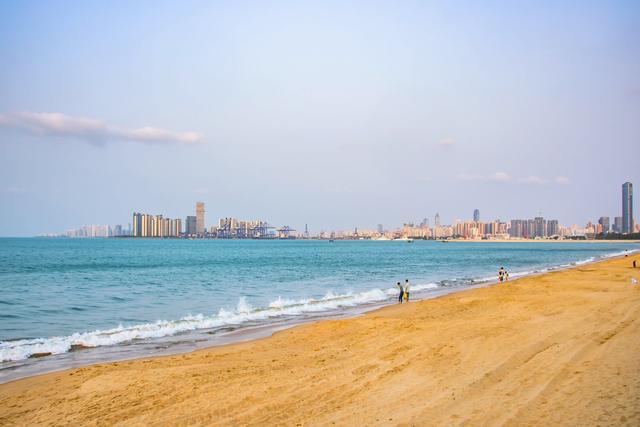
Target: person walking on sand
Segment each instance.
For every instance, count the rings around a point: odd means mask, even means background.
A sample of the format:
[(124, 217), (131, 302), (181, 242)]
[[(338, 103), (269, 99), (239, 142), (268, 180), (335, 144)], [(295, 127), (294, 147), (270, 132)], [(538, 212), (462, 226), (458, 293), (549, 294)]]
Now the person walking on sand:
[(500, 267), (498, 274), (498, 276), (499, 282), (503, 282), (505, 272), (504, 267)]
[(404, 290), (404, 294), (405, 302), (409, 303), (409, 294), (410, 284), (407, 278), (405, 281)]
[(404, 292), (404, 290), (400, 282), (397, 282), (397, 286), (399, 289), (399, 293), (398, 302), (401, 303), (403, 302)]
[(504, 274), (504, 278), (505, 282), (509, 280), (509, 275), (508, 271), (505, 270)]

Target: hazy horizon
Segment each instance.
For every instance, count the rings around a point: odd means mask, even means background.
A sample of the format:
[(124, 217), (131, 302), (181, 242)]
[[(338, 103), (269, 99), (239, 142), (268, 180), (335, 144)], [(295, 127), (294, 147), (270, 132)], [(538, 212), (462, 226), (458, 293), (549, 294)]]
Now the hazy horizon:
[(95, 224), (128, 224), (133, 211), (183, 218), (194, 214), (196, 201), (205, 201), (208, 227), (222, 217), (257, 219), (310, 231), (401, 226), (440, 214), (442, 224), (470, 218), (477, 207), (483, 220), (543, 216), (568, 225), (621, 215), (621, 185), (628, 180), (640, 187), (640, 4), (631, 1), (535, 3), (327, 2), (303, 5), (293, 2), (168, 2), (102, 3), (25, 1), (0, 3), (0, 157), (0, 236), (29, 236)]

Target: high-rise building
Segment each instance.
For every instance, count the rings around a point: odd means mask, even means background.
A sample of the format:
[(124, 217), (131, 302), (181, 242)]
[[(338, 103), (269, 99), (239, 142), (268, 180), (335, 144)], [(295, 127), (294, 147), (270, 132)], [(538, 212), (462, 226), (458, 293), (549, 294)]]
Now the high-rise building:
[(479, 222), (480, 220), (480, 211), (477, 209), (475, 209), (473, 213), (473, 221), (475, 222)]
[(434, 225), (436, 227), (440, 227), (441, 223), (440, 222), (440, 217), (439, 213), (437, 213), (435, 214)]
[(548, 220), (547, 223), (547, 236), (558, 236), (559, 234), (559, 224), (558, 220)]
[(540, 238), (546, 237), (546, 222), (543, 217), (536, 217), (534, 220), (535, 224), (533, 232), (533, 237), (542, 237)]
[(142, 214), (134, 212), (133, 215), (133, 226), (132, 235), (135, 237), (141, 237), (142, 235), (142, 219), (141, 221)]
[(377, 232), (380, 234), (383, 234), (383, 224), (378, 224), (377, 228)]
[(205, 211), (204, 202), (197, 202), (196, 205), (196, 233), (194, 234), (198, 234), (203, 235), (205, 232)]
[(605, 217), (604, 216), (599, 218), (598, 223), (601, 227), (601, 231), (603, 234), (607, 234), (610, 230), (610, 220), (609, 216)]
[(197, 234), (197, 220), (196, 216), (187, 216), (185, 221), (186, 227), (186, 234), (189, 235), (193, 235)]
[(622, 225), (623, 221), (622, 217), (614, 217), (614, 222), (612, 228), (614, 233), (622, 233)]
[(622, 186), (622, 233), (632, 233), (634, 228), (633, 215), (633, 206), (632, 183), (626, 181)]
[(510, 237), (515, 238), (520, 238), (524, 236), (524, 226), (526, 222), (526, 220), (511, 220), (511, 225), (509, 231), (509, 233)]

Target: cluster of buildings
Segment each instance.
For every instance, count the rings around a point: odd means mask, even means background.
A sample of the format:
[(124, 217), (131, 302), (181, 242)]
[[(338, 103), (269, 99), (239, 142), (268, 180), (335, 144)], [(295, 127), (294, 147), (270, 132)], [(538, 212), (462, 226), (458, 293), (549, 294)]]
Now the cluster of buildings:
[(90, 225), (75, 229), (68, 230), (62, 236), (75, 238), (114, 237), (123, 237), (131, 235), (131, 228), (125, 228), (121, 225), (117, 225), (113, 226), (109, 225)]
[(600, 217), (597, 224), (587, 224), (596, 234), (613, 232), (619, 234), (626, 234), (636, 232), (638, 232), (638, 224), (636, 224), (633, 218), (633, 186), (631, 182), (627, 182), (622, 185), (622, 216), (618, 216), (614, 217), (613, 225), (610, 222), (610, 217), (606, 216)]
[(622, 185), (622, 205), (621, 216), (614, 218), (613, 224), (610, 224), (610, 218), (605, 216), (601, 217), (596, 224), (589, 222), (583, 227), (576, 225), (562, 226), (557, 219), (546, 219), (540, 216), (530, 219), (513, 219), (507, 222), (499, 220), (484, 222), (480, 220), (480, 212), (478, 208), (473, 211), (473, 221), (456, 220), (452, 225), (441, 225), (440, 215), (436, 213), (433, 227), (429, 227), (429, 221), (426, 217), (419, 224), (405, 223), (402, 228), (394, 231), (385, 231), (382, 224), (378, 224), (377, 231), (360, 230), (356, 229), (352, 232), (344, 232), (320, 233), (319, 238), (388, 240), (405, 238), (422, 239), (573, 239), (616, 238), (620, 235), (635, 233), (640, 233), (640, 224), (635, 223), (633, 219), (633, 198), (632, 183), (627, 182)]
[(152, 215), (141, 213), (133, 213), (133, 225), (131, 237), (180, 237), (182, 233), (182, 220), (180, 219), (163, 218), (163, 215)]
[(133, 222), (132, 237), (165, 237), (244, 239), (283, 238), (295, 238), (294, 230), (287, 226), (280, 228), (270, 226), (267, 222), (260, 220), (241, 220), (232, 217), (220, 218), (217, 225), (207, 228), (205, 222), (205, 204), (201, 202), (196, 202), (195, 215), (186, 216), (184, 223), (184, 229), (182, 219), (175, 219), (165, 218), (161, 215), (153, 215), (138, 213), (133, 213)]

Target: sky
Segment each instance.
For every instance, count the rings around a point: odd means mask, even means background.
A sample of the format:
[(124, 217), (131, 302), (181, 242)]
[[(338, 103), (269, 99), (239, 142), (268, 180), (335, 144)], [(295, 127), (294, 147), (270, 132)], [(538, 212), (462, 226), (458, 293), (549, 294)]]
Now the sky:
[(0, 1), (0, 236), (27, 236), (96, 224), (128, 224), (134, 211), (180, 218), (194, 214), (196, 201), (205, 201), (208, 227), (220, 217), (255, 219), (312, 231), (384, 227), (389, 229), (439, 213), (443, 224), (470, 218), (477, 207), (483, 220), (544, 216), (568, 225), (621, 215), (621, 184), (628, 180), (640, 187), (640, 3), (633, 1), (445, 2), (143, 1), (130, 2)]

